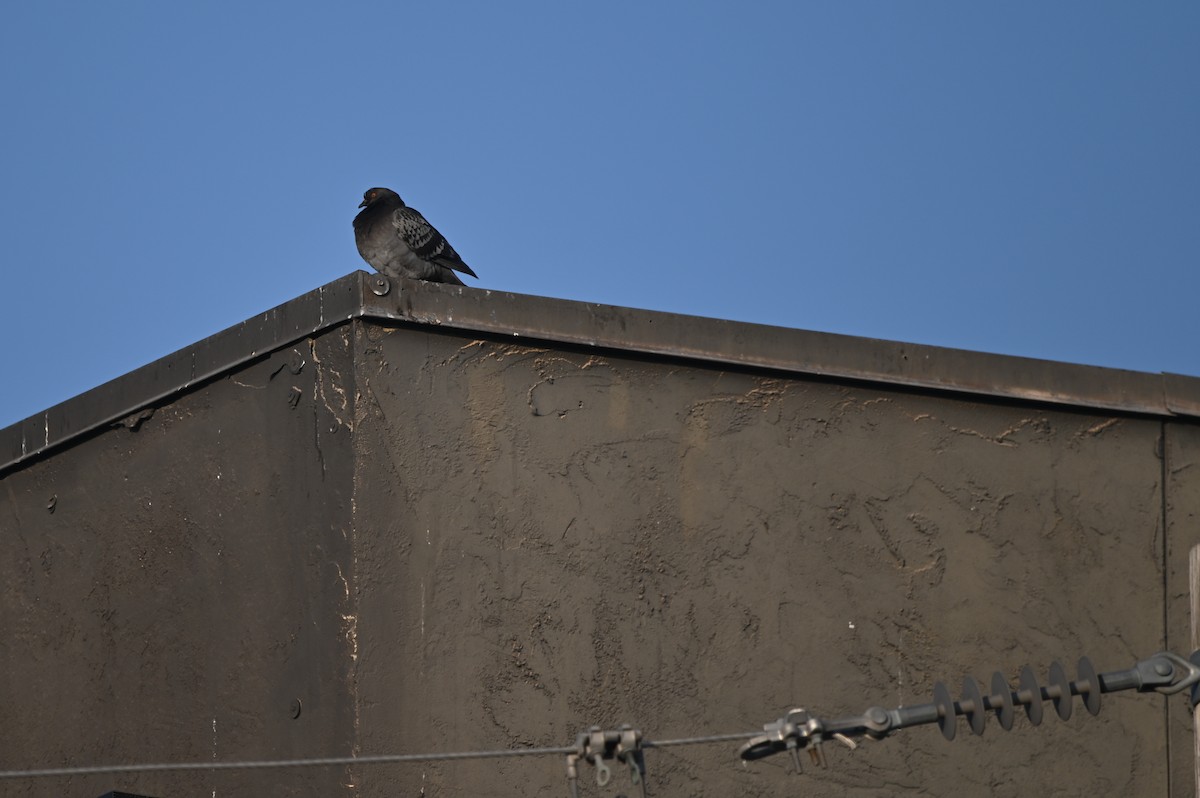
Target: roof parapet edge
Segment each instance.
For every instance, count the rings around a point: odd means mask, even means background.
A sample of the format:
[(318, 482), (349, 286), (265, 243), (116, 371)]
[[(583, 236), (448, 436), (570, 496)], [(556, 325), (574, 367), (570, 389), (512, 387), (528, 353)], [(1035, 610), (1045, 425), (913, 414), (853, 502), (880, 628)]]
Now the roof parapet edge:
[(388, 283), (375, 275), (376, 291), (366, 295), (365, 317), (433, 325), (475, 331), (836, 378), (1156, 416), (1200, 416), (1200, 378), (1123, 370), (811, 331), (477, 289), (431, 286), (404, 281), (381, 293), (378, 286)]
[(4, 429), (0, 429), (0, 472), (65, 442), (115, 422), (241, 364), (319, 331), (360, 315), (362, 306), (363, 273), (355, 272), (107, 382)]
[(896, 342), (495, 291), (388, 278), (357, 271), (0, 430), (0, 473), (56, 446), (121, 419), (232, 368), (322, 330), (358, 318), (436, 326), (460, 331), (494, 334), (793, 373), (1154, 416), (1200, 418), (1200, 378), (1174, 374), (1155, 374)]

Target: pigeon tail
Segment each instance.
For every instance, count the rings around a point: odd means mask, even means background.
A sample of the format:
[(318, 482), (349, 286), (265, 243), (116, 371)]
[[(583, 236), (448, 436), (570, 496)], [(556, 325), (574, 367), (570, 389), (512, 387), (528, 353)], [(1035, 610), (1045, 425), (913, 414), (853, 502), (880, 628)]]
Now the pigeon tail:
[(453, 284), (461, 286), (465, 286), (465, 284), (452, 270), (447, 270), (443, 275), (442, 283)]

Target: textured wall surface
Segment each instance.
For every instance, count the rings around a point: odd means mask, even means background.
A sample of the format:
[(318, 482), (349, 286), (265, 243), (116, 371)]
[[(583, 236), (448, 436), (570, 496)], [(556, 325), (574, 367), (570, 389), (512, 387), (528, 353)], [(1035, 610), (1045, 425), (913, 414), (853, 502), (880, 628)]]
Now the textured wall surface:
[[(0, 479), (0, 629), (0, 769), (350, 754), (354, 730), (346, 676), (353, 663), (346, 627), (352, 451), (350, 438), (337, 419), (351, 361), (346, 327), (273, 355)], [(281, 777), (271, 772), (110, 775), (0, 783), (0, 795), (92, 798), (113, 789), (153, 796), (335, 795), (346, 782), (345, 772), (315, 768)], [(300, 718), (292, 718), (294, 699), (302, 698)]]
[[(956, 694), (965, 673), (986, 681), (997, 668), (1012, 679), (1028, 661), (1044, 681), (1051, 661), (1089, 655), (1101, 670), (1123, 669), (1164, 646), (1161, 422), (992, 403), (462, 338), (413, 330), (361, 329), (355, 491), (359, 720), (363, 750), (461, 750), (568, 744), (583, 727), (631, 722), (653, 739), (752, 730), (798, 704), (830, 717), (929, 701), (934, 681), (945, 680)], [(1107, 697), (1101, 716), (1050, 717), (1036, 730), (1022, 717), (1010, 734), (998, 727), (948, 743), (930, 726), (854, 751), (830, 750), (831, 769), (791, 776), (783, 756), (742, 767), (729, 744), (648, 752), (647, 763), (655, 795), (891, 795), (1166, 795), (1168, 773), (1163, 698), (1125, 693)], [(459, 763), (362, 771), (368, 795), (561, 795), (565, 784), (562, 757), (481, 764)]]
[[(939, 679), (957, 696), (964, 674), (987, 683), (996, 669), (1012, 680), (1027, 662), (1045, 683), (1050, 662), (1088, 655), (1100, 670), (1123, 669), (1165, 647), (1188, 651), (1187, 551), (1198, 539), (1200, 430), (1187, 424), (782, 375), (357, 321), (278, 352), (0, 478), (0, 727), (0, 768), (407, 753), (569, 745), (586, 726), (633, 723), (649, 740), (755, 730), (797, 705), (829, 717), (928, 701)], [(952, 744), (928, 725), (852, 751), (830, 746), (830, 768), (794, 775), (783, 755), (742, 766), (735, 742), (646, 752), (651, 796), (1191, 795), (1191, 721), (1181, 700), (1125, 693), (1106, 696), (1100, 716), (1055, 717), (973, 737), (963, 721)], [(113, 788), (154, 796), (561, 796), (567, 792), (563, 756), (503, 760), (207, 773), (124, 775), (0, 784), (0, 794), (91, 798)], [(634, 794), (621, 771), (604, 791), (583, 767), (583, 796)]]
[[(1191, 623), (1200, 624), (1200, 618), (1192, 619), (1190, 613), (1189, 556), (1192, 548), (1200, 544), (1200, 427), (1193, 425), (1169, 424), (1166, 428), (1165, 442), (1167, 491), (1164, 504), (1167, 530), (1168, 648), (1184, 654), (1192, 649)], [(1180, 796), (1196, 795), (1196, 762), (1192, 715), (1185, 701), (1172, 700), (1167, 703), (1170, 718), (1169, 733), (1171, 760), (1172, 794)]]

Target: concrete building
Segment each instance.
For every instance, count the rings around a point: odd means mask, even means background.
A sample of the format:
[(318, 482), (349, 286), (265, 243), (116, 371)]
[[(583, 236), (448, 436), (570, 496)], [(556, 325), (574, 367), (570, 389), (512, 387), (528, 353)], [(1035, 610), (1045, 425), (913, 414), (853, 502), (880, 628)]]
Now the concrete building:
[[(934, 684), (1003, 672), (1014, 686), (1025, 663), (1045, 682), (1049, 664), (1088, 655), (1102, 672), (1125, 668), (1163, 649), (1189, 654), (1187, 551), (1200, 540), (1200, 379), (1102, 369), (427, 284), (391, 283), (360, 271), (0, 432), (0, 770), (165, 762), (223, 762), (569, 746), (586, 727), (632, 724), (651, 740), (755, 731), (797, 705), (828, 718), (931, 701)], [(1031, 725), (1019, 711), (1014, 728), (944, 740), (935, 725), (908, 729), (854, 751), (827, 745), (829, 767), (795, 775), (786, 754), (743, 765), (735, 741), (645, 751), (651, 796), (864, 796), (1191, 795), (1192, 720), (1183, 698), (1124, 692), (1104, 697), (1104, 711)], [(150, 796), (565, 796), (565, 757), (560, 754), (507, 759), (83, 775), (0, 780), (3, 795), (93, 797), (112, 789)], [(580, 795), (637, 794), (621, 771), (602, 789), (582, 764)]]

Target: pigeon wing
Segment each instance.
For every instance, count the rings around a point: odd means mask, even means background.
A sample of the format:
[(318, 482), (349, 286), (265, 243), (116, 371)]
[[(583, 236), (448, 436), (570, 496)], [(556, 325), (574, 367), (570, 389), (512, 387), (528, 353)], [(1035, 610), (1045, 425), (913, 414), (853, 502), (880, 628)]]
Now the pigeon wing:
[(392, 223), (396, 229), (397, 234), (412, 251), (416, 255), (423, 260), (440, 264), (475, 277), (473, 270), (467, 265), (444, 237), (415, 209), (405, 206), (395, 210), (392, 217)]

